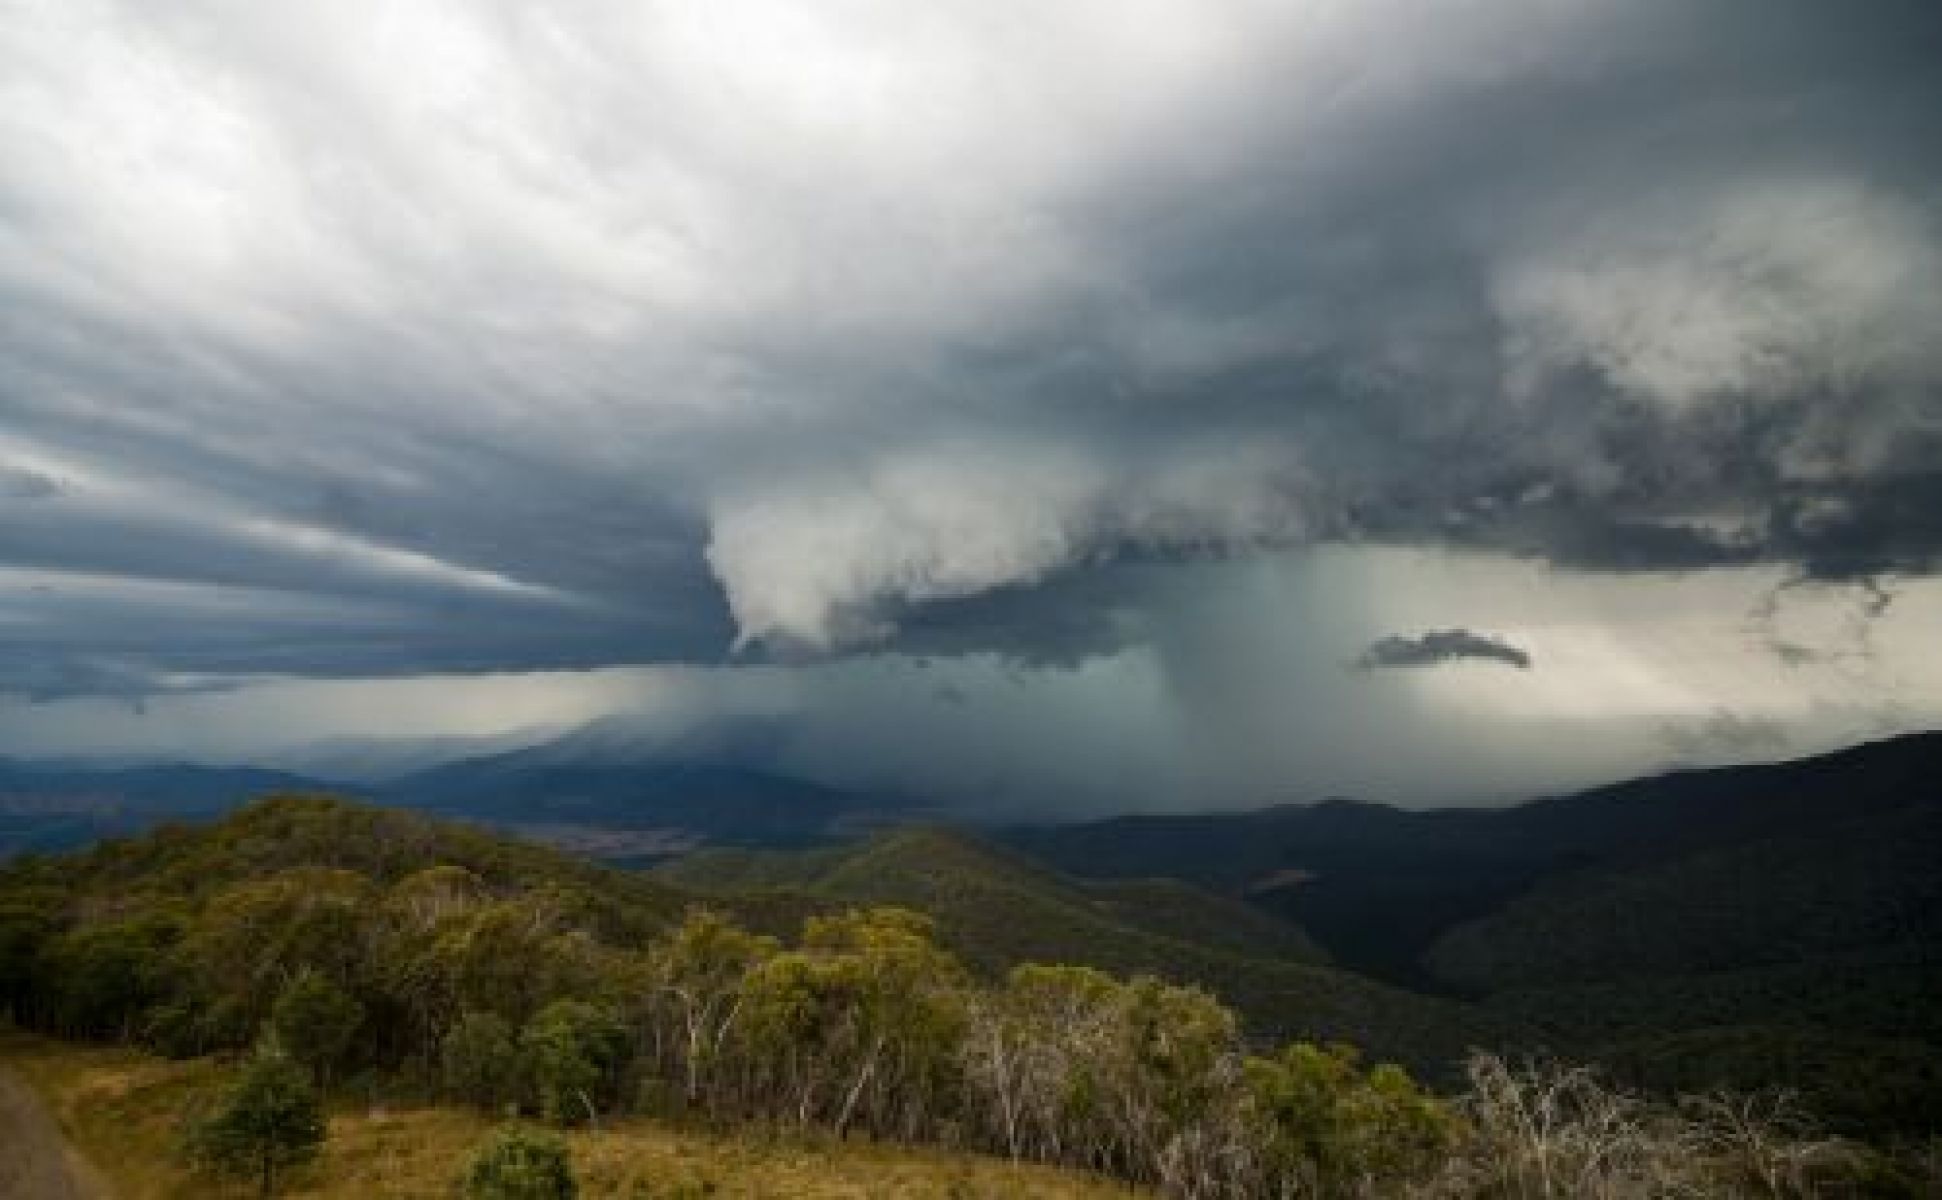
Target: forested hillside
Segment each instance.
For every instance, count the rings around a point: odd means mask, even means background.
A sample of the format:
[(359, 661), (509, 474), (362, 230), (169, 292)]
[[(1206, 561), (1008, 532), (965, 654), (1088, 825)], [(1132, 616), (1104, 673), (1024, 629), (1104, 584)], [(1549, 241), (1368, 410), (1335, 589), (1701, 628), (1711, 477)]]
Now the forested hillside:
[[(1681, 871), (1692, 880), (1734, 868), (1734, 851), (1787, 840), (1809, 846), (1821, 839), (1895, 841), (1898, 825), (1922, 826), (1942, 804), (1942, 734), (1916, 734), (1792, 762), (1677, 772), (1496, 810), (1456, 809), (1409, 811), (1341, 800), (1244, 812), (1120, 817), (1093, 823), (1009, 829), (1004, 840), (1064, 871), (1095, 878), (1175, 877), (1230, 896), (1242, 896), (1301, 925), (1342, 964), (1412, 987), (1470, 987), (1476, 979), (1440, 974), (1429, 950), (1464, 922), (1479, 921), (1528, 893), (1578, 887), (1573, 881), (1641, 870)], [(1933, 902), (1919, 888), (1938, 873), (1911, 848), (1862, 889), (1852, 889), (1854, 855), (1800, 863), (1758, 885), (1799, 916), (1803, 904), (1818, 906), (1808, 922), (1875, 921), (1877, 933), (1891, 940), (1938, 932)], [(1694, 953), (1696, 968), (1721, 951), (1696, 949), (1692, 912), (1677, 902), (1635, 904), (1624, 921), (1585, 930), (1586, 937), (1628, 937), (1660, 954)], [(1572, 948), (1539, 938), (1532, 971)], [(1901, 911), (1896, 929), (1849, 910), (1850, 906)], [(1795, 938), (1761, 935), (1764, 954), (1791, 954)], [(1737, 886), (1717, 878), (1706, 885), (1717, 896)]]
[(1080, 881), (957, 830), (915, 829), (889, 832), (859, 843), (803, 852), (703, 851), (657, 869), (656, 876), (731, 900), (752, 901), (761, 897), (806, 897), (834, 904), (893, 904), (923, 911), (937, 920), (940, 936), (975, 968), (994, 976), (1021, 962), (1070, 962), (1125, 974), (1147, 973), (1203, 985), (1242, 1013), (1258, 1036), (1344, 1039), (1436, 1078), (1448, 1079), (1469, 1048), (1514, 1041), (1514, 1028), (1468, 1005), (1417, 995), (1332, 967), (1299, 929), (1232, 899), (1221, 898), (1173, 880)]
[(1698, 1081), (1788, 1088), (1809, 1097), (1821, 1112), (1853, 1127), (1942, 1128), (1942, 865), (1942, 805), (1922, 803), (1723, 848), (1561, 876), (1485, 917), (1456, 926), (1434, 944), (1427, 959), (1438, 976), (1487, 996), (1485, 1008), (1543, 1031), (1569, 1053), (1611, 1063), (1629, 1076), (1675, 1087)]
[(1942, 1032), (1934, 1000), (1942, 988), (1942, 735), (1909, 736), (1797, 762), (1675, 773), (1497, 811), (1410, 812), (1345, 802), (1227, 815), (1123, 818), (1096, 824), (1010, 832), (1009, 841), (1082, 874), (1116, 878), (1165, 869), (1301, 923), (1340, 962), (1427, 990), (1467, 997), (1526, 1042), (1608, 1065), (1639, 1082), (1670, 1089), (1714, 1084), (1789, 1088), (1847, 1128), (1933, 1129), (1942, 1124)]
[(848, 903), (899, 903), (932, 913), (948, 933), (960, 933), (961, 952), (979, 966), (1002, 967), (1027, 958), (1070, 958), (1091, 944), (1094, 953), (1122, 953), (1128, 967), (1151, 966), (1177, 951), (1179, 942), (1247, 956), (1321, 962), (1326, 958), (1298, 928), (1238, 902), (1168, 879), (1086, 882), (1057, 872), (966, 832), (938, 827), (913, 827), (808, 852), (721, 849), (697, 851), (655, 869), (655, 877), (716, 895), (800, 891)]
[[(904, 908), (851, 909), (807, 917), (789, 944), (697, 907), (669, 884), (577, 864), (550, 852), (416, 817), (312, 797), (266, 801), (203, 830), (170, 829), (63, 860), (23, 860), (1, 875), (8, 1011), (31, 1027), (67, 1037), (136, 1041), (175, 1056), (260, 1047), (237, 1092), (190, 1149), (220, 1165), (260, 1127), (230, 1113), (268, 1093), (286, 1110), (304, 1085), (379, 1073), (493, 1112), (510, 1104), (566, 1125), (629, 1109), (865, 1133), (907, 1141), (958, 1142), (1196, 1193), (1203, 1177), (1248, 1195), (1307, 1165), (1296, 1130), (1260, 1104), (1289, 1089), (1326, 1087), (1383, 1138), (1331, 1170), (1389, 1174), (1426, 1173), (1454, 1128), (1437, 1104), (1392, 1067), (1366, 1073), (1346, 1058), (1301, 1048), (1250, 1059), (1236, 1016), (1205, 992), (1147, 977), (1124, 981), (1083, 966), (1025, 965), (982, 983), (934, 936), (931, 918)], [(771, 919), (789, 905), (780, 893), (765, 893), (743, 909)], [(315, 1122), (291, 1132), (314, 1140)]]
[[(1094, 1172), (1184, 1197), (1568, 1195), (1553, 1180), (1676, 1181), (1681, 1194), (1752, 1194), (1813, 1195), (1835, 1185), (1909, 1196), (1922, 1186), (1919, 1160), (1804, 1136), (1783, 1111), (1726, 1100), (1673, 1110), (1610, 1091), (1569, 1068), (1522, 1069), (1472, 1054), (1461, 1094), (1435, 1096), (1399, 1067), (1369, 1064), (1349, 1047), (1273, 1041), (1205, 989), (1148, 974), (1120, 975), (1073, 963), (1016, 961), (1034, 950), (1060, 946), (1163, 959), (1234, 915), (1222, 952), (1268, 972), (1291, 1027), (1385, 1004), (1384, 990), (1306, 961), (1301, 939), (1263, 927), (1221, 902), (1166, 887), (1091, 889), (956, 836), (912, 831), (804, 862), (721, 860), (707, 898), (665, 880), (607, 870), (468, 828), (317, 796), (266, 800), (204, 829), (168, 829), (64, 858), (27, 858), (0, 872), (0, 1000), (13, 1020), (49, 1036), (110, 1041), (211, 1064), (179, 1077), (208, 1083), (182, 1101), (179, 1154), (199, 1172), (257, 1176), (266, 1192), (314, 1156), (328, 1133), (320, 1098), (462, 1105), (572, 1128), (625, 1117), (949, 1146)], [(516, 1131), (486, 1144), (465, 1175), (474, 1196), (507, 1170), (573, 1171), (568, 1144)], [(1169, 902), (1153, 930), (1126, 923), (1124, 910), (1149, 892)], [(968, 914), (992, 906), (1002, 924), (1041, 922), (1046, 929), (1011, 942)], [(1531, 1142), (1534, 1105), (1575, 1142)], [(1427, 1023), (1459, 1010), (1405, 997)], [(336, 1121), (337, 1136), (368, 1136), (354, 1122)], [(941, 929), (979, 955), (968, 963)], [(885, 901), (932, 904), (937, 916)]]
[[(24, 859), (6, 872), (6, 929), (61, 932), (54, 949), (102, 977), (100, 987), (62, 997), (61, 1028), (84, 1032), (119, 1029), (163, 992), (161, 981), (196, 977), (196, 955), (207, 954), (212, 975), (252, 936), (262, 913), (294, 914), (292, 938), (348, 938), (339, 927), (390, 895), (458, 886), (493, 928), (579, 932), (602, 943), (637, 944), (671, 925), (701, 902), (761, 934), (790, 934), (808, 917), (863, 905), (900, 904), (932, 915), (941, 941), (981, 978), (996, 979), (1023, 962), (1060, 962), (1200, 984), (1243, 1012), (1258, 1037), (1344, 1038), (1436, 1078), (1448, 1078), (1470, 1047), (1507, 1043), (1510, 1027), (1467, 1006), (1412, 995), (1324, 965), (1298, 931), (1236, 903), (1163, 881), (1081, 884), (961, 834), (913, 829), (801, 855), (720, 852), (650, 875), (600, 866), (550, 849), (422, 815), (322, 798), (291, 798), (249, 807), (206, 827), (164, 827), (140, 838), (102, 844), (69, 859)], [(167, 1015), (185, 1049), (225, 1043), (229, 1006), (188, 1006)], [(527, 936), (502, 966), (479, 965), (517, 980), (551, 971), (543, 937)], [(288, 972), (288, 963), (271, 958), (252, 973), (272, 982)], [(269, 1000), (259, 994), (244, 1006), (245, 1025)], [(498, 932), (471, 935), (482, 959)], [(367, 948), (346, 940), (341, 954), (364, 955)], [(539, 955), (525, 971), (518, 954)]]

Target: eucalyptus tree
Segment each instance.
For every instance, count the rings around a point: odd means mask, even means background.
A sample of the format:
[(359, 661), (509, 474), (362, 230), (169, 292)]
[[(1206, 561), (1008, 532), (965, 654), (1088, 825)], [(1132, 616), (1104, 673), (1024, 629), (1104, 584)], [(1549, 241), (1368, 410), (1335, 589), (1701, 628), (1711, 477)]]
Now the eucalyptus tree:
[(717, 912), (699, 908), (690, 911), (679, 926), (653, 947), (648, 958), (649, 996), (640, 1020), (656, 1063), (679, 1074), (685, 1104), (718, 1107), (734, 1084), (733, 1040), (749, 995), (749, 975), (778, 952), (777, 940), (745, 931)]
[(935, 943), (931, 919), (908, 910), (881, 908), (808, 919), (800, 949), (773, 954), (748, 974), (743, 1001), (748, 1049), (786, 1106), (781, 1114), (801, 1124), (826, 1123), (842, 1134), (858, 1122), (873, 1132), (911, 1135), (936, 1117), (941, 1100), (951, 1092), (965, 1016), (966, 975), (956, 958)]

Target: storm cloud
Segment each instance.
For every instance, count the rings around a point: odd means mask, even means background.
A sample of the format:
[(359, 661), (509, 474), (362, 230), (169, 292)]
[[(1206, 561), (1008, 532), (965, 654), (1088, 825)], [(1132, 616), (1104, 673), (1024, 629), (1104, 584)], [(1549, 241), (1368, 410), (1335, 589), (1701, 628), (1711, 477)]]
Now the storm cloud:
[(1071, 666), (1164, 641), (1169, 600), (1208, 563), (1328, 546), (1415, 548), (1535, 561), (1571, 573), (1767, 570), (1828, 583), (1933, 573), (1942, 535), (1942, 12), (1922, 0), (1369, 0), (1365, 3), (716, 4), (252, 3), (66, 0), (8, 6), (0, 33), (0, 691), (43, 699), (218, 688), (224, 679), (346, 678), (813, 660), (896, 651)]

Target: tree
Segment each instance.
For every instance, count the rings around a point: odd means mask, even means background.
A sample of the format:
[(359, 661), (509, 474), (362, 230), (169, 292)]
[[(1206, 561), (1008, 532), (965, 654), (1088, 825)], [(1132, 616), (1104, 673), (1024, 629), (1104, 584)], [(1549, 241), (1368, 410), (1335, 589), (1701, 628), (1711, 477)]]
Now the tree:
[(233, 1015), (231, 1022), (240, 1045), (263, 1024), (280, 992), (307, 967), (345, 986), (358, 977), (369, 958), (367, 931), (374, 893), (371, 881), (351, 871), (304, 866), (236, 883), (217, 891), (202, 907), (182, 948), (181, 960), (198, 989), (207, 996), (220, 998)]
[(597, 994), (602, 984), (600, 949), (588, 936), (569, 927), (554, 896), (538, 891), (499, 901), (439, 908), (437, 879), (414, 884), (413, 894), (388, 911), (394, 921), (378, 949), (385, 986), (412, 1017), (415, 1046), (429, 1051), (463, 1011), (493, 1012), (516, 1024), (529, 1020), (539, 1008), (556, 997)]
[(260, 1182), (260, 1195), (272, 1196), (279, 1171), (314, 1158), (325, 1136), (324, 1119), (318, 1098), (305, 1069), (272, 1041), (259, 1050), (211, 1116), (192, 1128), (189, 1147), (192, 1158), (222, 1173), (255, 1176)]
[(764, 1062), (797, 1124), (827, 1123), (842, 1135), (855, 1123), (877, 1134), (912, 1136), (932, 1117), (939, 1097), (954, 1093), (959, 1041), (965, 1018), (965, 975), (955, 958), (935, 944), (933, 922), (922, 914), (895, 908), (880, 908), (807, 919), (801, 949), (767, 958), (747, 974), (743, 1004), (751, 1053)]
[(279, 995), (272, 1008), (269, 1025), (273, 1037), (294, 1059), (314, 1072), (321, 1085), (328, 1086), (331, 1071), (343, 1061), (363, 1020), (363, 1006), (317, 970), (306, 967)]
[(626, 1057), (627, 1039), (624, 1029), (611, 1012), (597, 1005), (562, 999), (543, 1008), (526, 1027), (521, 1038), (543, 1117), (562, 1125), (596, 1117), (603, 1102), (613, 1098)]
[(1296, 1180), (1308, 1191), (1355, 1193), (1429, 1172), (1448, 1150), (1456, 1132), (1455, 1120), (1443, 1105), (1422, 1090), (1398, 1067), (1385, 1064), (1366, 1072), (1359, 1069), (1356, 1050), (1345, 1045), (1319, 1046), (1297, 1041), (1271, 1057), (1247, 1061), (1247, 1087), (1260, 1124), (1256, 1136), (1268, 1173), (1293, 1187)]
[(448, 1094), (486, 1111), (502, 1111), (517, 1103), (524, 1087), (525, 1065), (512, 1025), (493, 1013), (466, 1012), (455, 1022), (440, 1044), (440, 1056), (443, 1078)]
[(747, 933), (717, 913), (698, 908), (688, 913), (682, 924), (663, 942), (654, 960), (655, 988), (671, 1012), (675, 1034), (671, 1040), (682, 1075), (685, 1103), (695, 1106), (702, 1098), (702, 1079), (718, 1066), (739, 1017), (746, 978), (755, 967), (778, 952), (774, 939)]
[(134, 919), (75, 928), (49, 940), (41, 956), (50, 995), (50, 1012), (55, 1028), (70, 1035), (129, 1037), (135, 1030), (138, 1015), (166, 994), (167, 951), (175, 936), (174, 922), (164, 916), (142, 916)]
[(0, 1017), (25, 1020), (44, 948), (60, 928), (59, 915), (66, 896), (58, 888), (21, 886), (0, 893)]
[(466, 1200), (573, 1200), (577, 1195), (577, 1185), (571, 1169), (570, 1157), (564, 1142), (555, 1135), (514, 1128), (500, 1133), (476, 1152), (461, 1182)]
[(975, 1012), (962, 1048), (971, 1094), (995, 1122), (1004, 1147), (1011, 1155), (1088, 1163), (1097, 1161), (1104, 1136), (1094, 1134), (1104, 1092), (1100, 1074), (1114, 1057), (1123, 985), (1104, 973), (1087, 967), (1022, 964), (1011, 972), (1003, 988), (986, 996)]

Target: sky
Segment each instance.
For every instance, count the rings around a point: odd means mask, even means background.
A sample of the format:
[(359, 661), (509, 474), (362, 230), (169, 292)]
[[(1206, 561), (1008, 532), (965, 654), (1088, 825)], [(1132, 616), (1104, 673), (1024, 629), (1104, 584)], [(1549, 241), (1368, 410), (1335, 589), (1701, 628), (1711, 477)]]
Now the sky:
[(605, 721), (660, 753), (734, 757), (845, 785), (896, 788), (1005, 813), (1222, 806), (1341, 793), (1417, 805), (1498, 801), (1679, 764), (1782, 757), (1942, 721), (1942, 10), (1926, 0), (1162, 0), (599, 3), (0, 0), (0, 754), (305, 763), (460, 753)]

